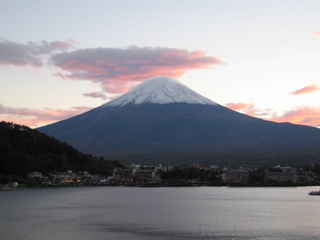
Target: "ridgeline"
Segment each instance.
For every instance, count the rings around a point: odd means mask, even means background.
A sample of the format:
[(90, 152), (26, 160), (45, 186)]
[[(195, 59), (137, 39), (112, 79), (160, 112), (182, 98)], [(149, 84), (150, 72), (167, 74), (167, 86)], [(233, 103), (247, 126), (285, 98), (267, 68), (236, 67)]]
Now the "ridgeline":
[(37, 171), (46, 174), (53, 171), (65, 171), (69, 170), (78, 171), (86, 171), (98, 174), (102, 174), (111, 175), (114, 167), (123, 167), (120, 162), (111, 160), (106, 160), (102, 157), (98, 158), (88, 154), (83, 154), (69, 145), (45, 134), (25, 126), (3, 121), (0, 124), (0, 175), (5, 176), (11, 175), (12, 176), (26, 177), (27, 173), (30, 172)]

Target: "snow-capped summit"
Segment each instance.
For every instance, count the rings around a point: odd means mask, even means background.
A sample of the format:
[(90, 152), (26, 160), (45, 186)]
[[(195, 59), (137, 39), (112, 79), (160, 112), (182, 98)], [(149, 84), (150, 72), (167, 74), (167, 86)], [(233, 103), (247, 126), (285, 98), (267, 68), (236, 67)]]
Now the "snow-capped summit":
[(169, 77), (156, 77), (148, 80), (139, 85), (135, 88), (129, 92), (116, 99), (105, 104), (104, 107), (125, 106), (123, 105), (131, 104), (138, 105), (144, 103), (166, 104), (171, 103), (186, 103), (191, 104), (212, 105), (216, 105), (218, 104), (202, 96), (184, 85), (177, 80)]

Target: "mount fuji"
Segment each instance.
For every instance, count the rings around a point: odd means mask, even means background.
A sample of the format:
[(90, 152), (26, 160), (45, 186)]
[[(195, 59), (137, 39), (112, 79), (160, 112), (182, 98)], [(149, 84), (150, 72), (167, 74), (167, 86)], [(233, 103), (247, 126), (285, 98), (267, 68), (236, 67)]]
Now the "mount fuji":
[(70, 144), (83, 152), (118, 160), (127, 163), (161, 163), (179, 164), (202, 163), (230, 163), (267, 164), (271, 161), (278, 163), (295, 163), (320, 160), (320, 129), (306, 126), (287, 123), (277, 123), (252, 117), (233, 111), (214, 102), (200, 95), (174, 79), (167, 77), (157, 77), (144, 82), (131, 91), (116, 99), (80, 115), (49, 125), (39, 128), (38, 130)]

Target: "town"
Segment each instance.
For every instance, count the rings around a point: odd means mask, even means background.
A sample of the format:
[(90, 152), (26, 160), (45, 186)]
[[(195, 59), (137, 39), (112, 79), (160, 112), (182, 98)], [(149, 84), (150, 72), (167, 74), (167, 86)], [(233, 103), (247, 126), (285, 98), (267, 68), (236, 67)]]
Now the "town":
[(314, 164), (303, 167), (280, 166), (270, 167), (246, 168), (234, 168), (220, 167), (213, 165), (207, 167), (203, 167), (195, 165), (186, 167), (180, 167), (164, 166), (160, 164), (156, 166), (148, 165), (131, 164), (125, 168), (114, 168), (112, 176), (95, 174), (84, 171), (74, 172), (71, 170), (64, 172), (53, 172), (47, 175), (40, 172), (30, 172), (25, 179), (19, 179), (20, 182), (15, 181), (16, 179), (8, 177), (1, 180), (1, 190), (7, 190), (25, 187), (49, 187), (78, 186), (82, 187), (89, 186), (135, 186), (142, 187), (185, 186), (281, 186), (301, 186), (316, 185), (320, 184), (320, 166)]

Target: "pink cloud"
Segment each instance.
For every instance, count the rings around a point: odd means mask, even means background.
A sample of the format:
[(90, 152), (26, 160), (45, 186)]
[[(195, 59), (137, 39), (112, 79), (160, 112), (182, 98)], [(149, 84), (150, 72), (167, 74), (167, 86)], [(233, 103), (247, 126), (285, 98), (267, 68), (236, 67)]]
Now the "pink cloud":
[(108, 98), (105, 96), (106, 95), (100, 92), (92, 92), (90, 93), (84, 93), (83, 96), (95, 98), (101, 98), (105, 100)]
[(292, 110), (285, 113), (284, 115), (270, 119), (270, 120), (278, 122), (289, 122), (295, 124), (299, 124), (317, 127), (320, 127), (320, 107), (299, 107), (297, 108)]
[(71, 73), (63, 75), (69, 79), (78, 80), (88, 80), (100, 84), (104, 91), (111, 93), (124, 93), (138, 82), (157, 76), (181, 77), (187, 70), (195, 69), (208, 68), (218, 64), (224, 64), (220, 59), (211, 56), (207, 56), (203, 51), (198, 50), (190, 51), (182, 49), (168, 48), (162, 48), (140, 47), (132, 46), (127, 48), (96, 48), (76, 50), (71, 52), (58, 53), (52, 56), (51, 60), (54, 65)]
[(43, 64), (40, 56), (45, 54), (49, 54), (53, 52), (59, 51), (63, 51), (72, 47), (74, 43), (57, 41), (52, 42), (42, 41), (39, 43), (33, 42), (29, 42), (25, 44), (17, 43), (8, 40), (0, 39), (0, 65), (8, 65), (23, 66), (27, 65), (38, 66), (42, 66)]
[(308, 86), (307, 86), (303, 88), (297, 90), (291, 93), (291, 94), (296, 95), (300, 95), (302, 94), (314, 92), (320, 90), (320, 86), (315, 84), (313, 84)]
[(320, 36), (320, 30), (316, 30), (318, 31), (315, 31), (315, 35), (318, 36)]
[(45, 41), (37, 42), (17, 43), (4, 39), (0, 39), (0, 65), (7, 65), (24, 66), (28, 65), (40, 67), (44, 65), (44, 57), (49, 57), (53, 65), (65, 71), (70, 72), (66, 74), (59, 72), (54, 74), (65, 79), (91, 81), (100, 85), (103, 91), (114, 94), (124, 93), (131, 89), (138, 82), (157, 76), (170, 76), (176, 78), (181, 77), (187, 70), (209, 68), (215, 65), (224, 64), (220, 59), (211, 56), (207, 56), (205, 52), (198, 50), (190, 51), (183, 49), (156, 47), (156, 48), (131, 46), (126, 48), (96, 48), (75, 50), (70, 52), (66, 51), (71, 49), (75, 43), (75, 40), (49, 42)]
[(0, 115), (2, 120), (16, 123), (32, 127), (38, 127), (58, 121), (69, 118), (87, 111), (91, 109), (87, 107), (74, 107), (70, 109), (48, 109), (50, 108), (40, 109), (18, 108), (6, 107), (0, 104)]
[(251, 109), (255, 106), (251, 103), (229, 103), (225, 105), (227, 106), (225, 107), (227, 107), (235, 111), (250, 109)]
[(288, 111), (284, 114), (280, 116), (276, 116), (273, 109), (269, 109), (261, 110), (255, 108), (254, 104), (250, 103), (229, 103), (225, 106), (235, 111), (239, 111), (245, 114), (255, 117), (261, 118), (269, 121), (273, 121), (281, 123), (282, 122), (289, 122), (294, 124), (298, 124), (317, 127), (320, 127), (320, 107), (299, 107), (290, 111)]
[(232, 109), (232, 110), (241, 112), (250, 116), (257, 117), (265, 116), (270, 115), (270, 113), (271, 109), (267, 109), (263, 110), (255, 108), (254, 104), (250, 103), (227, 103), (225, 106), (228, 108)]

